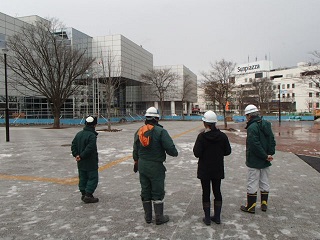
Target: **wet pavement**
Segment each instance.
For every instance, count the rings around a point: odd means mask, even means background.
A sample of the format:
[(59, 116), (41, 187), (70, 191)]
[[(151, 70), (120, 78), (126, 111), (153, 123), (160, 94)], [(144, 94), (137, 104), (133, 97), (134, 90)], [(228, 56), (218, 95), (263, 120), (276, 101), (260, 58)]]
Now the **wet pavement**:
[[(302, 121), (290, 122), (285, 122), (271, 122), (277, 144), (276, 149), (279, 151), (291, 152), (297, 154), (304, 155), (308, 155), (316, 157), (320, 157), (320, 123), (316, 123), (312, 121)], [(229, 136), (234, 142), (241, 144), (245, 144), (246, 130), (244, 129), (246, 125), (245, 123), (229, 123), (228, 128), (232, 128), (238, 131), (233, 132), (231, 130)]]
[[(115, 132), (100, 131), (98, 138), (100, 181), (95, 195), (101, 199), (97, 204), (82, 204), (77, 187), (77, 173), (76, 164), (70, 152), (70, 143), (81, 127), (73, 127), (56, 130), (39, 127), (18, 127), (10, 129), (11, 142), (5, 143), (5, 128), (0, 127), (0, 202), (0, 239), (184, 239), (311, 239), (320, 239), (320, 176), (318, 172), (294, 154), (301, 151), (317, 157), (320, 151), (316, 144), (319, 129), (313, 125), (302, 127), (301, 123), (283, 123), (277, 131), (275, 122), (273, 125), (278, 145), (271, 170), (271, 187), (268, 212), (261, 212), (259, 204), (254, 215), (241, 212), (239, 208), (246, 201), (246, 175), (244, 143), (245, 139), (244, 124), (229, 124), (230, 128), (237, 129), (233, 132), (223, 130), (230, 138), (233, 153), (225, 159), (225, 178), (222, 182), (223, 205), (222, 212), (222, 224), (207, 226), (202, 223), (203, 212), (201, 202), (201, 183), (196, 177), (197, 159), (193, 157), (192, 150), (196, 137), (202, 126), (201, 122), (173, 122), (161, 122), (173, 138), (179, 152), (178, 158), (168, 157), (165, 164), (167, 169), (165, 207), (165, 214), (169, 215), (170, 221), (163, 225), (148, 224), (144, 222), (142, 205), (140, 199), (140, 187), (138, 175), (132, 172), (133, 165), (131, 156), (133, 135), (142, 123), (129, 123), (117, 127), (123, 131)], [(303, 148), (309, 144), (315, 147)], [(106, 128), (100, 125), (97, 130)]]

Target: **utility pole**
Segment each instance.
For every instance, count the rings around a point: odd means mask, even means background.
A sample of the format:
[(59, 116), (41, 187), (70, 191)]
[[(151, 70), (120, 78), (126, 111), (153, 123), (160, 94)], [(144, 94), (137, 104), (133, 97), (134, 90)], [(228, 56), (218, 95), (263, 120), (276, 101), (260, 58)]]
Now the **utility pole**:
[(2, 50), (4, 54), (4, 58), (5, 76), (5, 101), (6, 99), (5, 106), (5, 119), (6, 137), (6, 142), (8, 142), (10, 141), (9, 126), (9, 109), (8, 94), (8, 90), (7, 73), (7, 55), (8, 49), (4, 48), (6, 49), (2, 49)]
[(279, 127), (281, 124), (281, 85), (280, 82), (278, 86), (279, 92), (279, 101), (278, 105), (279, 115)]

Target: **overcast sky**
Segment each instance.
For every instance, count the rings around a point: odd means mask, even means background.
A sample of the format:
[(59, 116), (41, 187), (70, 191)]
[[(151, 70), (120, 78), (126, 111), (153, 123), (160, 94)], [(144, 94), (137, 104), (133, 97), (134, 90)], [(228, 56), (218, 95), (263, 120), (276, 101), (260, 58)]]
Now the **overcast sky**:
[(112, 34), (121, 34), (152, 53), (154, 58), (154, 65), (170, 65), (183, 64), (196, 74), (210, 69), (210, 63), (224, 59), (240, 64), (250, 62), (267, 58), (272, 60), (274, 67), (289, 67), (294, 66), (299, 62), (306, 62), (312, 59), (310, 52), (320, 49), (320, 0), (165, 0), (26, 0), (2, 0), (0, 11), (8, 15), (15, 17), (34, 15), (46, 18), (56, 17), (68, 27), (72, 27), (91, 36), (100, 36)]

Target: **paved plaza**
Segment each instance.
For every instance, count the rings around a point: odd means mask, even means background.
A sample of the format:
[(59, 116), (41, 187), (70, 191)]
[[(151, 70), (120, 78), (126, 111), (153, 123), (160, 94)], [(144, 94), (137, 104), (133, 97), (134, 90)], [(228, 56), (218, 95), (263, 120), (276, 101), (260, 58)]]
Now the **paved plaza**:
[(261, 212), (259, 203), (255, 214), (242, 213), (239, 208), (246, 200), (246, 186), (245, 145), (231, 142), (232, 154), (225, 158), (225, 178), (222, 182), (223, 203), (221, 225), (206, 226), (202, 221), (203, 213), (201, 199), (201, 182), (196, 178), (197, 160), (193, 155), (192, 149), (196, 138), (203, 126), (201, 122), (173, 121), (162, 121), (161, 123), (173, 138), (179, 152), (178, 158), (168, 157), (165, 165), (167, 169), (165, 207), (165, 214), (169, 215), (170, 221), (164, 225), (146, 224), (143, 215), (143, 210), (140, 198), (140, 187), (138, 174), (133, 173), (132, 146), (134, 133), (142, 123), (129, 123), (113, 127), (122, 130), (117, 132), (99, 131), (107, 126), (98, 126), (98, 147), (100, 163), (100, 181), (95, 195), (101, 202), (94, 204), (85, 204), (81, 201), (77, 186), (77, 172), (76, 163), (70, 152), (71, 140), (83, 126), (74, 126), (56, 130), (41, 126), (23, 127), (10, 127), (10, 142), (5, 142), (5, 128), (0, 126), (0, 239), (128, 239), (179, 239), (183, 240), (206, 239), (307, 239), (320, 239), (320, 173), (292, 153), (277, 151), (271, 169), (271, 186), (268, 212)]

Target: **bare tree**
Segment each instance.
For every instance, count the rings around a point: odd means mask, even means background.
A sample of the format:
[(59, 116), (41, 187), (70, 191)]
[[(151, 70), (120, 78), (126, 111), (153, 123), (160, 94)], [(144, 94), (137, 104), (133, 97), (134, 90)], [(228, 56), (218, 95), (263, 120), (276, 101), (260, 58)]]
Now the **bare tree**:
[(62, 24), (55, 19), (51, 19), (51, 21), (36, 22), (35, 25), (25, 24), (20, 30), (20, 32), (15, 34), (8, 39), (7, 45), (11, 53), (8, 62), (8, 66), (14, 73), (14, 80), (17, 86), (22, 87), (42, 96), (46, 97), (54, 118), (54, 128), (60, 128), (60, 123), (61, 107), (69, 97), (73, 95), (78, 88), (78, 84), (75, 84), (75, 80), (82, 77), (86, 71), (92, 65), (93, 59), (87, 56), (86, 51), (79, 49), (75, 46), (71, 46), (70, 42), (62, 36), (55, 34), (58, 29), (62, 29)]
[(239, 114), (242, 115), (243, 115), (243, 111), (245, 103), (246, 93), (246, 85), (241, 85), (243, 84), (239, 85), (234, 89), (235, 91), (235, 97), (234, 99), (237, 104), (238, 104), (239, 108)]
[(201, 72), (202, 76), (205, 78), (204, 83), (204, 91), (206, 96), (214, 103), (218, 102), (219, 109), (223, 111), (224, 121), (224, 127), (227, 128), (226, 109), (226, 104), (231, 101), (232, 97), (232, 90), (235, 84), (234, 83), (233, 72), (235, 67), (235, 63), (224, 60), (226, 59), (221, 59), (223, 60), (217, 61), (213, 65), (211, 62), (211, 70), (208, 72)]
[(187, 99), (192, 92), (194, 88), (194, 83), (190, 77), (189, 75), (184, 75), (183, 77), (181, 93), (182, 111), (182, 118), (184, 121), (185, 117), (183, 113), (184, 105), (187, 105)]
[(257, 97), (259, 108), (259, 109), (269, 112), (269, 102), (271, 102), (274, 93), (272, 88), (273, 84), (269, 78), (262, 78), (260, 79), (254, 79), (253, 83), (252, 84), (254, 90)]
[(103, 75), (101, 79), (101, 82), (104, 86), (104, 93), (107, 113), (108, 127), (109, 132), (111, 129), (111, 113), (114, 102), (116, 92), (120, 89), (121, 83), (120, 68), (120, 64), (117, 60), (118, 55), (114, 55), (113, 50), (109, 49), (108, 48), (107, 53), (104, 57), (101, 51), (101, 60), (99, 64), (102, 68)]
[(313, 104), (313, 103), (312, 99), (306, 99), (305, 102), (307, 109), (309, 113), (312, 112)]
[(320, 86), (320, 52), (318, 51), (314, 51), (311, 53), (314, 58), (313, 59), (308, 65), (309, 65), (306, 69), (306, 71), (301, 75), (308, 77), (311, 81), (315, 83), (316, 86), (319, 90)]
[(155, 96), (159, 101), (160, 103), (161, 114), (164, 114), (164, 106), (165, 94), (168, 90), (173, 85), (176, 80), (180, 79), (179, 75), (173, 72), (171, 72), (171, 69), (154, 69), (150, 70), (146, 73), (141, 75), (141, 77), (145, 82), (145, 83), (150, 85), (152, 90), (151, 91), (151, 95)]

